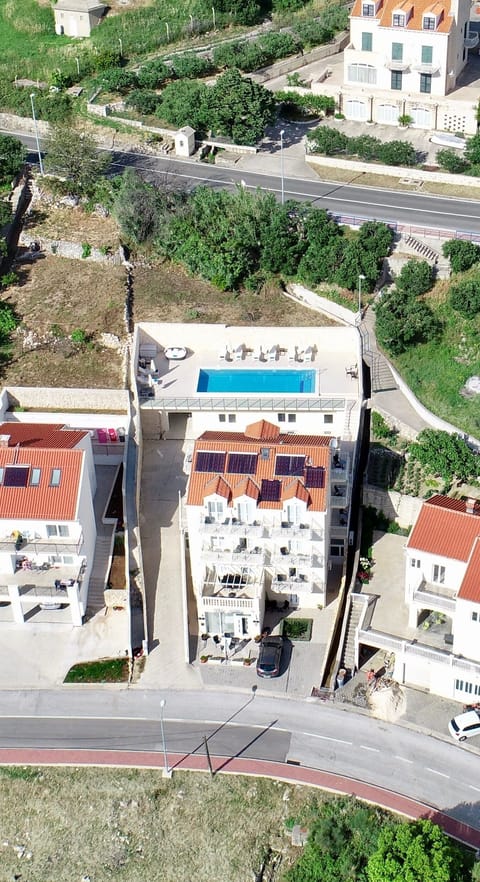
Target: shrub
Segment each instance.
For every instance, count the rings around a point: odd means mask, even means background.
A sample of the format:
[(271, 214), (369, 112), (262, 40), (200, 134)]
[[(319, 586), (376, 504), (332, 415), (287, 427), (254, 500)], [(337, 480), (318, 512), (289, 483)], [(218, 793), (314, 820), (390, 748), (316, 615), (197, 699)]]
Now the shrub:
[[(7, 303), (0, 301), (0, 342), (5, 342), (8, 338), (9, 334), (18, 326), (19, 320), (12, 306)], [(3, 283), (3, 277), (2, 279), (2, 285)]]
[(432, 267), (424, 260), (410, 259), (403, 267), (395, 281), (395, 286), (397, 290), (402, 290), (410, 296), (417, 297), (429, 291), (433, 287), (434, 276)]
[(70, 338), (74, 343), (81, 344), (85, 344), (89, 341), (89, 336), (85, 330), (80, 328), (77, 328), (72, 331)]
[(11, 204), (7, 201), (0, 200), (0, 230), (10, 222), (12, 218)]
[(336, 129), (330, 128), (326, 126), (321, 126), (311, 132), (308, 138), (308, 145), (311, 153), (323, 154), (329, 156), (340, 152), (344, 152), (348, 147), (349, 139), (341, 132)]
[(100, 83), (104, 89), (124, 94), (138, 85), (137, 75), (134, 72), (125, 70), (121, 68), (115, 68), (104, 71), (100, 78)]
[(480, 261), (480, 246), (470, 241), (458, 239), (453, 239), (443, 243), (442, 250), (443, 255), (449, 259), (453, 272), (460, 272), (468, 270), (476, 263)]
[(91, 254), (92, 249), (90, 244), (88, 243), (82, 243), (82, 258), (87, 259)]
[(155, 92), (145, 89), (134, 89), (126, 98), (126, 105), (133, 108), (139, 113), (143, 115), (154, 115), (161, 103), (161, 96)]
[(381, 414), (373, 410), (371, 421), (371, 430), (373, 438), (377, 440), (394, 441), (396, 437), (396, 433), (394, 429), (391, 428)]
[(201, 56), (189, 53), (185, 53), (174, 57), (173, 64), (174, 73), (179, 78), (189, 78), (193, 79), (203, 77), (209, 74), (213, 69), (212, 63), (207, 59)]
[(351, 138), (349, 140), (348, 151), (359, 156), (363, 160), (369, 161), (377, 159), (381, 143), (377, 138), (367, 135), (360, 135), (362, 136)]
[(413, 145), (407, 142), (394, 140), (389, 142), (383, 142), (380, 147), (378, 154), (379, 161), (389, 165), (412, 166), (416, 165), (416, 153)]
[(0, 280), (1, 285), (4, 289), (11, 285), (15, 284), (18, 280), (18, 275), (14, 271), (10, 271), (2, 276)]
[(469, 166), (469, 162), (465, 158), (465, 157), (452, 149), (445, 149), (437, 152), (436, 158), (440, 167), (451, 173), (461, 173), (467, 170)]
[(480, 278), (477, 279), (467, 280), (454, 286), (450, 290), (450, 302), (452, 307), (463, 316), (470, 319), (480, 312)]
[(158, 59), (156, 59), (143, 66), (137, 73), (138, 84), (141, 88), (154, 89), (160, 86), (175, 74), (165, 63)]

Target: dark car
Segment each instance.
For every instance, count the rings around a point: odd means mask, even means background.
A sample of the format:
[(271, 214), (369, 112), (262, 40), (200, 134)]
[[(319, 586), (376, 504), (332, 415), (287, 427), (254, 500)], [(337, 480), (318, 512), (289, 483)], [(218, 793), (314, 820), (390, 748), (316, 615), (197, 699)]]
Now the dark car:
[(260, 649), (256, 668), (258, 677), (269, 678), (277, 677), (280, 673), (280, 668), (283, 646), (283, 636), (267, 636), (262, 641), (260, 645)]

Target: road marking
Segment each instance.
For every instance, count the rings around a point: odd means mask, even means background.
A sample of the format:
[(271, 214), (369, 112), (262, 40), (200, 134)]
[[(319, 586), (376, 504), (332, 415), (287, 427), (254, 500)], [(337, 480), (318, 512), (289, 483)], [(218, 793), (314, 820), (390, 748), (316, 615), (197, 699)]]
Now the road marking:
[(426, 770), (443, 777), (447, 779), (451, 777), (447, 774), (432, 768), (428, 767), (426, 767)]
[(337, 743), (348, 745), (352, 746), (352, 742), (318, 734), (306, 732), (300, 733), (308, 737), (318, 738), (319, 739)]
[(413, 765), (413, 761), (399, 755), (394, 755), (394, 759), (395, 758), (408, 763)]
[(375, 752), (379, 752), (381, 751), (377, 748), (372, 747), (363, 745), (360, 745), (360, 748), (368, 751)]
[(480, 792), (480, 788), (476, 787), (473, 785), (469, 785), (470, 789), (471, 789), (477, 792)]

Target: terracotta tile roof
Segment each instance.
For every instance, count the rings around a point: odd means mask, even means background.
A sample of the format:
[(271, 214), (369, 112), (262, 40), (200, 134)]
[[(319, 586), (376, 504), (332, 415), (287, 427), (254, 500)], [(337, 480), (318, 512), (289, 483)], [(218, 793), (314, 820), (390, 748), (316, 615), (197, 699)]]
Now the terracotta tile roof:
[[(255, 473), (241, 478), (240, 485), (246, 486), (246, 479), (250, 478), (255, 488), (251, 495), (257, 494), (262, 481), (278, 480), (281, 485), (278, 501), (265, 501), (257, 495), (259, 508), (272, 509), (281, 509), (285, 498), (304, 498), (311, 510), (325, 512), (329, 485), (330, 449), (332, 439), (329, 435), (323, 437), (290, 435), (277, 433), (277, 442), (255, 439), (243, 433), (215, 432), (207, 431), (195, 443), (191, 473), (188, 488), (187, 505), (203, 506), (205, 496), (212, 492), (211, 482), (220, 476), (209, 472), (196, 471), (197, 452), (238, 453), (257, 454), (255, 465)], [(304, 457), (308, 467), (323, 467), (325, 471), (325, 481), (323, 487), (305, 489), (300, 475), (279, 476), (275, 474), (276, 454)], [(221, 476), (229, 486), (236, 488), (239, 484), (239, 475), (224, 471)], [(225, 457), (224, 469), (228, 469), (229, 457)], [(283, 494), (290, 493), (292, 486), (296, 488), (291, 497)], [(236, 499), (239, 494), (235, 490), (234, 495)]]
[(245, 432), (245, 436), (256, 439), (276, 441), (280, 433), (280, 429), (275, 425), (264, 420), (261, 420), (246, 427)]
[(453, 500), (447, 497), (437, 495), (423, 504), (416, 522), (407, 541), (407, 547), (442, 557), (465, 561), (469, 559), (473, 544), (476, 538), (480, 536), (480, 514), (467, 514), (465, 501)]
[(238, 483), (234, 488), (233, 493), (233, 498), (237, 498), (241, 496), (248, 496), (258, 500), (260, 492), (259, 488), (251, 478), (246, 478)]
[(477, 537), (474, 542), (473, 548), (461, 586), (457, 596), (464, 600), (468, 600), (473, 602), (480, 603), (480, 537)]
[(296, 498), (300, 499), (308, 504), (310, 500), (310, 495), (301, 480), (297, 479), (288, 485), (284, 482), (282, 490), (282, 501), (285, 501), (289, 499)]
[[(374, 17), (379, 23), (379, 27), (391, 28), (401, 34), (403, 30), (423, 30), (423, 15), (430, 13), (440, 20), (435, 31), (424, 33), (449, 33), (454, 22), (453, 16), (449, 15), (450, 6), (441, 2), (433, 3), (429, 0), (416, 0), (412, 3), (408, 0), (382, 0)], [(392, 28), (392, 15), (397, 10), (408, 11), (413, 5), (413, 12), (410, 16), (405, 29), (401, 28)], [(365, 0), (355, 0), (350, 16), (364, 18), (366, 25), (373, 17), (362, 16), (362, 7)]]
[(229, 499), (231, 495), (231, 487), (221, 476), (216, 476), (209, 481), (205, 486), (205, 495), (219, 495)]
[[(24, 519), (58, 521), (76, 520), (79, 492), (84, 456), (83, 450), (61, 449), (41, 449), (34, 447), (0, 447), (0, 469), (13, 465), (18, 467), (24, 465), (40, 469), (40, 480), (38, 486), (27, 485), (22, 487), (0, 485), (0, 519)], [(50, 486), (52, 469), (60, 469), (61, 473), (59, 486)]]
[(8, 447), (13, 447), (17, 446), (56, 449), (72, 449), (89, 433), (84, 430), (73, 430), (63, 428), (63, 424), (42, 424), (7, 422), (0, 424), (0, 435), (9, 435)]

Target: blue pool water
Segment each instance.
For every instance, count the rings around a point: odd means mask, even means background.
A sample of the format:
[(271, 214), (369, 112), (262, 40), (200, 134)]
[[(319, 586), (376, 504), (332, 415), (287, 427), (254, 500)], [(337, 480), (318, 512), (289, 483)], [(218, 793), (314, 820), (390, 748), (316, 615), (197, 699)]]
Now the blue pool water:
[(315, 392), (315, 370), (248, 370), (201, 369), (199, 375), (197, 392), (223, 393), (279, 393), (302, 394)]

